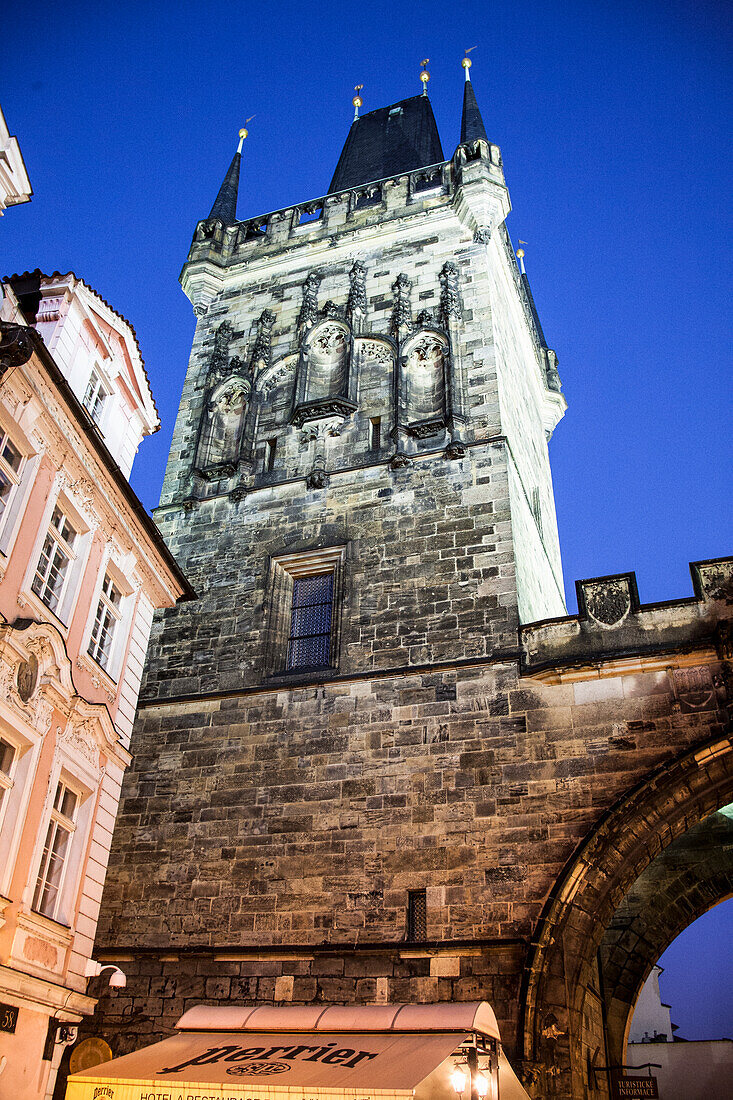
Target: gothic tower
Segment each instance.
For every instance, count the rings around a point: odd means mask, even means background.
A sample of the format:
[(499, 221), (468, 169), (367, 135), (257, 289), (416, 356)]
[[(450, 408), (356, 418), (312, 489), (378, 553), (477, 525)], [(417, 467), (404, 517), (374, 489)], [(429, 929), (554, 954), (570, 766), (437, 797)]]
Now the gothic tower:
[[(527, 722), (512, 713), (519, 683), (518, 626), (565, 612), (547, 442), (565, 409), (554, 352), (546, 346), (525, 275), (519, 271), (504, 221), (511, 208), (499, 148), (488, 140), (472, 86), (466, 79), (460, 142), (446, 160), (427, 93), (354, 118), (326, 195), (261, 217), (235, 217), (241, 153), (236, 153), (210, 215), (198, 224), (181, 280), (198, 319), (157, 520), (199, 598), (162, 615), (154, 627), (140, 709), (106, 889), (98, 949), (104, 956), (126, 951), (131, 1016), (117, 1022), (116, 1054), (138, 1043), (152, 1017), (159, 1032), (196, 1000), (284, 1001), (491, 1000), (510, 1051), (517, 1024), (521, 947), (541, 904), (518, 888), (512, 837), (520, 807), (507, 776), (508, 817), (497, 800), (497, 766), (510, 768), (525, 749)], [(150, 957), (169, 984), (160, 1005), (150, 985)], [(143, 958), (139, 991), (129, 959)]]

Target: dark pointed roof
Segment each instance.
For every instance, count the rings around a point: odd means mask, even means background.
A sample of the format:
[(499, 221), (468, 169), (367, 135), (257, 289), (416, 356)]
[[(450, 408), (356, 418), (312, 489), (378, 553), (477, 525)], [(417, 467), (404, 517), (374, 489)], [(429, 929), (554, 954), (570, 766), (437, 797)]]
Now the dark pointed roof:
[(418, 95), (388, 106), (372, 111), (354, 120), (339, 159), (328, 194), (443, 162), (444, 156), (429, 97)]
[(209, 215), (209, 220), (218, 219), (226, 225), (230, 225), (236, 222), (236, 214), (241, 158), (241, 154), (236, 151)]
[(467, 79), (465, 83), (462, 115), (460, 144), (470, 143), (480, 139), (488, 142), (488, 140), (480, 111), (477, 102), (471, 81)]
[(522, 272), (520, 277), (523, 286), (526, 293), (531, 312), (535, 323), (541, 347), (544, 349), (549, 350), (539, 318), (528, 278), (525, 272)]

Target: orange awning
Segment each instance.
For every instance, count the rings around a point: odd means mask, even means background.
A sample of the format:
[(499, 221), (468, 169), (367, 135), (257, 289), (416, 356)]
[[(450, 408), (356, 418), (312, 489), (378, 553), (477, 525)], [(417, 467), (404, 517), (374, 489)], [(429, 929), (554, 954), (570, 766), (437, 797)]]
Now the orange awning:
[[(179, 1034), (148, 1047), (69, 1077), (66, 1100), (371, 1100), (457, 1100), (449, 1079), (462, 1043), (477, 1036), (494, 1048), (498, 1035), (494, 1013), (486, 1003), (470, 1004), (299, 1007), (197, 1006), (178, 1021)], [(500, 1100), (527, 1096), (504, 1058), (499, 1068)]]

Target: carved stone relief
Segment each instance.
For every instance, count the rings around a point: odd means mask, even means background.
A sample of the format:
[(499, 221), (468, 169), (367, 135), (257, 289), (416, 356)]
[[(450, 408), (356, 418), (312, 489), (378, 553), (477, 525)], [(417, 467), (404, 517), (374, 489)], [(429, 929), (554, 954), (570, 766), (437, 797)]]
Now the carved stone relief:
[(673, 687), (675, 698), (675, 709), (684, 712), (691, 712), (707, 708), (714, 699), (715, 688), (710, 668), (705, 666), (690, 668), (672, 670)]
[(393, 355), (390, 348), (384, 344), (378, 343), (374, 341), (364, 341), (361, 345), (362, 354), (365, 359), (373, 361), (380, 365), (390, 365), (393, 360)]
[(275, 315), (270, 309), (264, 309), (257, 323), (257, 332), (250, 360), (252, 372), (258, 367), (268, 367), (271, 362), (271, 338), (272, 328), (275, 321)]
[(733, 603), (733, 561), (708, 564), (697, 566), (702, 591), (704, 598), (710, 600), (722, 601), (728, 604)]
[(224, 321), (218, 327), (215, 333), (213, 350), (210, 358), (207, 383), (210, 387), (215, 384), (229, 373), (229, 347), (232, 331), (232, 326), (228, 321)]
[(586, 608), (590, 616), (602, 626), (609, 627), (619, 624), (628, 614), (631, 608), (631, 595), (629, 589), (628, 581), (620, 579), (595, 582), (583, 585)]
[(35, 691), (38, 684), (39, 676), (39, 667), (38, 660), (34, 653), (30, 653), (28, 661), (21, 661), (17, 668), (16, 677), (16, 685), (19, 696), (23, 703), (28, 703)]
[(350, 287), (346, 310), (346, 316), (352, 325), (358, 320), (366, 318), (367, 308), (366, 283), (366, 266), (357, 260), (350, 271)]
[(392, 332), (397, 336), (403, 336), (412, 331), (413, 326), (412, 319), (411, 294), (412, 285), (411, 281), (406, 274), (400, 273), (392, 285), (392, 289), (395, 300), (392, 314), (391, 325)]
[(295, 365), (292, 360), (286, 362), (276, 363), (271, 372), (262, 376), (261, 387), (262, 392), (266, 398), (269, 398), (272, 391), (286, 382), (293, 383), (295, 374)]
[(303, 287), (303, 299), (297, 322), (298, 333), (301, 339), (316, 322), (318, 318), (318, 290), (322, 276), (315, 272), (310, 272)]
[(451, 261), (447, 261), (441, 270), (439, 277), (441, 288), (440, 311), (441, 326), (447, 329), (452, 320), (461, 321), (461, 309), (458, 285), (458, 269), (456, 264)]

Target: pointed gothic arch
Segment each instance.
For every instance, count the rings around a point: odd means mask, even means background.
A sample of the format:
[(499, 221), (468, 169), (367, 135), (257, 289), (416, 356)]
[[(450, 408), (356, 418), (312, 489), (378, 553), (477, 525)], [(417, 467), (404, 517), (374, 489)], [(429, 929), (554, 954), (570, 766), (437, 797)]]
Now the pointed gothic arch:
[(398, 402), (399, 417), (401, 424), (409, 434), (419, 439), (443, 433), (448, 424), (448, 396), (450, 347), (446, 334), (435, 328), (426, 326), (414, 333), (402, 347), (399, 361)]
[(352, 330), (346, 322), (334, 317), (326, 317), (307, 331), (302, 340), (297, 372), (293, 415), (292, 422), (299, 426), (309, 420), (331, 415), (349, 416), (356, 408), (355, 394), (356, 380), (353, 368), (353, 341)]
[(208, 478), (228, 476), (234, 473), (239, 459), (247, 410), (251, 389), (250, 382), (238, 375), (232, 375), (220, 382), (211, 392), (207, 401), (198, 448), (196, 466), (199, 473)]

